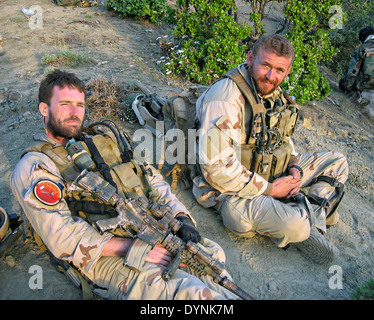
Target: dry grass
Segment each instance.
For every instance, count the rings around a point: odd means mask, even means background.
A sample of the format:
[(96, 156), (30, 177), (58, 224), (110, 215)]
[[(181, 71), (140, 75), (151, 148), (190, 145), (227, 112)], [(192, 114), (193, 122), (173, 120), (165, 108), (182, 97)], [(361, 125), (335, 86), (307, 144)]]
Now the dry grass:
[(121, 91), (119, 87), (113, 79), (108, 80), (105, 76), (98, 76), (97, 78), (91, 79), (87, 86), (88, 97), (86, 102), (89, 115), (91, 118), (98, 119), (118, 117), (121, 112), (121, 107), (120, 103), (121, 99)]

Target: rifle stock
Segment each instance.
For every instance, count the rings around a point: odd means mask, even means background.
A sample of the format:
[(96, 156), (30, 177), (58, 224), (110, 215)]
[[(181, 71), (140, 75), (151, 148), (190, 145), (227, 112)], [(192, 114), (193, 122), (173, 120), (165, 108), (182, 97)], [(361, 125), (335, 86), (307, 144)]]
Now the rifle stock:
[(186, 243), (175, 234), (183, 224), (171, 215), (170, 208), (166, 205), (155, 203), (147, 204), (143, 199), (124, 199), (114, 192), (112, 186), (95, 173), (90, 171), (84, 170), (77, 178), (68, 189), (67, 192), (77, 190), (77, 187), (90, 192), (94, 196), (113, 205), (118, 213), (117, 217), (95, 221), (101, 233), (110, 230), (114, 230), (120, 227), (127, 231), (134, 238), (139, 238), (154, 247), (157, 243), (163, 244), (168, 251), (175, 255), (175, 258), (162, 275), (165, 281), (169, 280), (182, 262), (200, 275), (209, 275), (218, 283), (244, 300), (253, 300), (251, 296), (228, 279), (220, 276), (226, 267), (219, 261), (213, 258), (195, 243), (190, 240)]
[[(22, 233), (20, 226), (23, 222), (20, 218), (15, 215), (10, 215), (9, 229), (7, 233), (3, 239), (0, 239), (0, 259), (2, 259), (5, 255), (12, 247), (17, 240), (17, 239), (21, 237)], [(4, 210), (4, 214), (8, 214), (5, 212)]]

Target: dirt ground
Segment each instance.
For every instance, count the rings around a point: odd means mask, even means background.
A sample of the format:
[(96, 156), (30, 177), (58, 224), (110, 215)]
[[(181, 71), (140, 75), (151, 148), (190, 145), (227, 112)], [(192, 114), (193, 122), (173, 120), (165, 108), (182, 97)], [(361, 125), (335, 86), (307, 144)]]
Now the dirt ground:
[[(311, 102), (302, 106), (302, 113), (294, 139), (299, 152), (331, 150), (341, 152), (348, 157), (350, 168), (349, 180), (346, 185), (346, 194), (339, 209), (340, 223), (328, 229), (327, 236), (340, 250), (341, 254), (333, 265), (316, 265), (307, 260), (292, 246), (287, 250), (277, 249), (269, 238), (259, 236), (249, 239), (238, 238), (225, 230), (219, 216), (212, 210), (203, 209), (194, 199), (190, 191), (176, 190), (177, 196), (191, 212), (197, 222), (200, 233), (218, 243), (225, 249), (227, 257), (227, 267), (237, 284), (257, 299), (280, 300), (348, 300), (358, 284), (362, 284), (374, 277), (374, 229), (373, 142), (374, 128), (358, 107), (345, 95), (338, 91), (336, 76), (324, 70), (334, 91), (325, 100)], [(172, 95), (188, 85), (180, 79), (169, 79), (160, 72), (157, 61), (162, 54), (156, 39), (168, 32), (167, 28), (129, 19), (125, 19), (104, 10), (103, 6), (87, 8), (58, 7), (48, 0), (29, 1), (23, 0), (1, 0), (0, 5), (0, 33), (2, 37), (4, 54), (0, 58), (0, 205), (10, 213), (22, 214), (20, 208), (12, 195), (9, 185), (10, 175), (23, 150), (31, 143), (34, 134), (43, 130), (41, 118), (37, 111), (37, 90), (46, 68), (41, 63), (42, 55), (58, 52), (66, 48), (87, 54), (94, 61), (75, 68), (63, 68), (75, 73), (86, 82), (101, 75), (113, 78), (122, 88), (129, 89), (135, 79), (139, 79), (151, 89), (162, 95)], [(63, 275), (55, 271), (50, 264), (47, 256), (38, 252), (33, 246), (19, 239), (14, 247), (0, 262), (0, 299), (49, 300), (81, 300), (81, 292)], [(41, 29), (30, 28), (30, 17), (21, 12), (21, 8), (30, 8), (31, 5), (39, 5), (42, 10), (43, 25)], [(29, 268), (36, 265), (43, 268), (43, 288), (34, 290), (28, 285), (32, 274)], [(119, 121), (122, 126), (133, 132), (140, 125)], [(276, 22), (271, 14), (267, 28)], [(336, 283), (336, 276), (342, 276), (341, 286)]]

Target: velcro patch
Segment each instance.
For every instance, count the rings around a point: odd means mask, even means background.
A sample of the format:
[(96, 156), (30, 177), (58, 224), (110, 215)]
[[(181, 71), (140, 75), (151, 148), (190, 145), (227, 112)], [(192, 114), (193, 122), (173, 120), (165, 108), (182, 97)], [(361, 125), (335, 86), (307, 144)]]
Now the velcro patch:
[(33, 192), (35, 196), (38, 200), (44, 204), (49, 206), (53, 206), (57, 204), (61, 201), (62, 197), (62, 192), (58, 184), (50, 180), (44, 179), (36, 183), (33, 189)]

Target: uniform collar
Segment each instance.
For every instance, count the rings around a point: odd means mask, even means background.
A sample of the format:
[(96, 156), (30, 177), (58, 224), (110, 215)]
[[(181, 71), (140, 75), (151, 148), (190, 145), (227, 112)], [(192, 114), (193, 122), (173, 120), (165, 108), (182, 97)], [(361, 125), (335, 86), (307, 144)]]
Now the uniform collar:
[(39, 141), (46, 142), (50, 144), (55, 147), (61, 145), (55, 141), (49, 137), (48, 137), (46, 133), (39, 133), (35, 134), (34, 137), (33, 137), (35, 141)]

